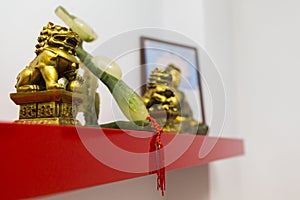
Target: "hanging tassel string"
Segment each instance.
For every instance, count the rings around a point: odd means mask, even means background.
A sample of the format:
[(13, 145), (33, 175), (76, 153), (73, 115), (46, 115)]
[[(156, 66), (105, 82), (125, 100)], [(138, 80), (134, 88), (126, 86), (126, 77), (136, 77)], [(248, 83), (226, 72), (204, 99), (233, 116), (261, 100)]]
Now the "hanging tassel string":
[(148, 116), (147, 118), (151, 123), (152, 121), (151, 127), (155, 132), (156, 133), (155, 138), (154, 147), (156, 152), (156, 156), (155, 160), (157, 169), (156, 171), (157, 177), (157, 190), (161, 190), (162, 194), (163, 197), (165, 192), (166, 186), (165, 169), (164, 164), (164, 160), (163, 145), (161, 141), (161, 136), (163, 132), (162, 129), (155, 119), (150, 116)]

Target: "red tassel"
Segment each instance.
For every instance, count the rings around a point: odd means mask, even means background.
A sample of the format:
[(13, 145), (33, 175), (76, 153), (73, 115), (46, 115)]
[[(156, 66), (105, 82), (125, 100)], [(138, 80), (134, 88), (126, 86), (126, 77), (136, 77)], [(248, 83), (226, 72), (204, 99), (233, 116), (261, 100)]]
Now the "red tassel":
[(161, 134), (163, 133), (162, 129), (155, 119), (150, 116), (147, 117), (147, 118), (152, 124), (151, 126), (153, 130), (154, 130), (156, 134), (155, 136), (155, 140), (152, 144), (154, 147), (155, 152), (156, 150), (156, 156), (155, 160), (156, 164), (157, 184), (157, 190), (161, 190), (162, 194), (163, 197), (165, 192), (166, 186), (165, 170), (164, 161), (164, 155), (163, 146), (161, 140)]

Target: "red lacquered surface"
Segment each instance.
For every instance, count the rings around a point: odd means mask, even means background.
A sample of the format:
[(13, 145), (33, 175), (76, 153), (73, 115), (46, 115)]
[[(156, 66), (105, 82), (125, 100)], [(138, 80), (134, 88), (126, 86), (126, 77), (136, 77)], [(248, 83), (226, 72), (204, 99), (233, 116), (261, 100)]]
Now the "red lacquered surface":
[[(150, 143), (153, 133), (148, 132), (130, 131), (123, 132), (122, 130), (64, 126), (26, 125), (16, 124), (0, 123), (0, 157), (1, 161), (0, 168), (0, 199), (14, 199), (27, 198), (68, 191), (127, 179), (142, 176), (149, 174), (149, 169), (145, 171), (145, 165), (149, 166), (148, 160), (152, 164), (153, 159), (149, 153)], [(178, 135), (165, 133), (162, 137), (162, 141), (165, 147), (164, 155), (167, 170), (177, 169), (211, 162), (212, 161), (237, 156), (243, 154), (243, 140), (235, 139), (216, 138), (183, 134)], [(115, 150), (110, 147), (117, 147)]]

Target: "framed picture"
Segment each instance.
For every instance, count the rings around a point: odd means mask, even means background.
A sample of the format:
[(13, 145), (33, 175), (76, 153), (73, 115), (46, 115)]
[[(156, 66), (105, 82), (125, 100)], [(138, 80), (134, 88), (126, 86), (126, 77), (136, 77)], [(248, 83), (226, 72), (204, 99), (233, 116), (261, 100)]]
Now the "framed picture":
[[(146, 37), (141, 37), (140, 41), (141, 43), (141, 49), (142, 79), (143, 83), (148, 82), (150, 74), (154, 69), (158, 68), (162, 70), (165, 70), (171, 66), (175, 66), (180, 72), (180, 82), (177, 88), (180, 92), (184, 95), (188, 105), (192, 113), (193, 118), (199, 122), (205, 124), (205, 117), (202, 93), (202, 88), (200, 74), (200, 69), (198, 59), (198, 55), (197, 48), (190, 46), (162, 40)], [(145, 85), (142, 91), (143, 95), (147, 89)]]

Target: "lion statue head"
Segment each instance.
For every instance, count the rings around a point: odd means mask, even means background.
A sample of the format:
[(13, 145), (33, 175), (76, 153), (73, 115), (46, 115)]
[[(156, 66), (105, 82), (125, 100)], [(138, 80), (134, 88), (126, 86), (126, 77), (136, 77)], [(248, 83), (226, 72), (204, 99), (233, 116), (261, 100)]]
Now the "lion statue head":
[(49, 23), (45, 26), (44, 26), (38, 38), (38, 44), (36, 45), (36, 49), (35, 52), (38, 56), (45, 48), (56, 48), (64, 51), (72, 55), (76, 55), (76, 50), (81, 40), (80, 39), (78, 35), (74, 32), (67, 28), (62, 26), (56, 25), (50, 22), (47, 22)]

